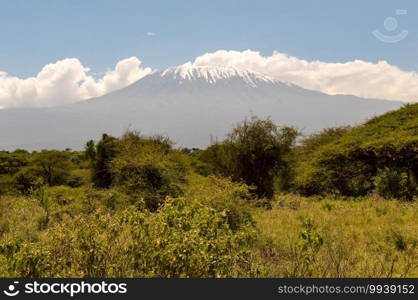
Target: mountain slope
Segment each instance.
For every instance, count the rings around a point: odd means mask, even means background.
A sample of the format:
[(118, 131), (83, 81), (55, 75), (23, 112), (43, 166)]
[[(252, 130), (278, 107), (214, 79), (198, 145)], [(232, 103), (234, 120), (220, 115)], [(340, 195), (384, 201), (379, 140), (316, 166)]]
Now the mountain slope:
[(410, 157), (406, 157), (407, 151), (415, 158), (418, 148), (418, 104), (412, 104), (404, 106), (400, 109), (393, 111), (371, 119), (362, 125), (355, 128), (333, 143), (327, 146), (334, 150), (338, 150), (342, 154), (347, 154), (354, 151), (372, 152), (375, 155), (392, 153), (390, 160), (409, 159)]
[(309, 144), (305, 143), (301, 149), (297, 162), (295, 181), (295, 185), (301, 193), (309, 194), (336, 193), (351, 196), (366, 195), (380, 186), (382, 194), (386, 196), (411, 200), (418, 190), (418, 104), (412, 104), (371, 119), (363, 124), (339, 134), (330, 135), (333, 132), (323, 132), (324, 136), (317, 136), (315, 145), (311, 139)]
[(196, 67), (188, 64), (151, 74), (125, 88), (100, 97), (91, 99), (70, 105), (50, 108), (16, 109), (0, 110), (0, 148), (6, 149), (21, 148), (35, 149), (46, 148), (81, 148), (86, 140), (99, 137), (102, 132), (119, 135), (128, 129), (140, 130), (145, 134), (159, 133), (169, 135), (178, 145), (200, 147), (208, 144), (212, 136), (221, 138), (235, 123), (251, 115), (262, 117), (269, 116), (280, 125), (292, 125), (307, 132), (312, 132), (330, 126), (356, 124), (368, 118), (401, 107), (401, 103), (381, 100), (363, 99), (352, 96), (331, 96), (319, 92), (307, 90), (291, 84), (283, 83), (263, 75), (233, 68), (215, 67)]

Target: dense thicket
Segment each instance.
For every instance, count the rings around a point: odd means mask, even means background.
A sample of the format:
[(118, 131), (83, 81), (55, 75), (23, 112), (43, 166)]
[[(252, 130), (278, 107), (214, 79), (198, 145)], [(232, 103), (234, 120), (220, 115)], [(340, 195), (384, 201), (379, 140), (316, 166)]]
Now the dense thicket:
[(13, 191), (20, 192), (27, 195), (36, 185), (45, 184), (49, 186), (66, 185), (76, 187), (87, 183), (88, 179), (87, 165), (85, 161), (83, 153), (67, 151), (46, 150), (30, 153), (20, 150), (12, 152), (0, 152), (0, 193), (13, 193)]
[[(375, 190), (382, 191), (382, 195), (410, 199), (416, 194), (418, 167), (418, 105), (407, 105), (401, 109), (372, 119), (360, 126), (350, 129), (343, 129), (327, 130), (310, 138), (304, 143), (299, 151), (301, 158), (297, 167), (297, 177), (295, 182), (299, 190), (307, 194), (332, 193), (355, 196), (367, 194)], [(391, 187), (399, 190), (388, 193), (383, 191)]]

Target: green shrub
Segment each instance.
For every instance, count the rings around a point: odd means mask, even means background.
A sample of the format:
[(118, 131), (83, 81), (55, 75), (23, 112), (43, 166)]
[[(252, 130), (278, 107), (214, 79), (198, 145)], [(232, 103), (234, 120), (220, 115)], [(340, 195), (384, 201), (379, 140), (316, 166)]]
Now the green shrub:
[[(333, 131), (327, 130), (320, 134), (314, 136), (312, 140), (302, 144), (298, 152), (300, 156), (297, 160), (295, 187), (305, 195), (332, 193), (347, 196), (363, 196), (373, 191), (374, 187), (374, 176), (385, 176), (384, 181), (391, 180), (387, 176), (393, 177), (397, 175), (377, 175), (378, 170), (386, 168), (404, 170), (408, 178), (408, 184), (417, 187), (416, 177), (418, 179), (418, 162), (417, 149), (418, 145), (417, 124), (418, 105), (406, 105), (402, 108), (371, 119), (363, 124), (348, 130)], [(408, 192), (399, 191), (394, 193), (387, 188), (379, 189), (386, 195), (412, 199)], [(395, 179), (400, 183), (403, 179)]]
[(10, 194), (14, 192), (16, 189), (16, 187), (13, 176), (7, 175), (0, 175), (0, 195)]
[(209, 170), (216, 174), (228, 177), (237, 182), (241, 181), (255, 188), (251, 191), (260, 198), (264, 197), (269, 198), (273, 197), (275, 185), (284, 189), (288, 188), (291, 176), (289, 166), (289, 156), (294, 142), (298, 134), (296, 130), (290, 127), (279, 127), (269, 119), (264, 120), (253, 117), (252, 119), (241, 122), (231, 131), (223, 142), (216, 143), (211, 146), (200, 155), (201, 159), (209, 165)]
[(74, 218), (66, 218), (60, 223), (48, 229), (44, 243), (49, 246), (47, 250), (54, 262), (54, 276), (103, 277), (219, 277), (238, 275), (246, 265), (246, 257), (255, 238), (254, 224), (249, 221), (241, 223), (239, 227), (233, 230), (228, 219), (228, 210), (215, 205), (211, 207), (189, 198), (168, 198), (155, 214), (146, 210), (142, 212), (132, 206), (113, 215), (106, 214), (99, 210), (88, 215), (80, 215)]
[(55, 187), (49, 187), (45, 188), (44, 195), (51, 207), (51, 214), (54, 219), (61, 220), (64, 215), (75, 216), (81, 214), (85, 214), (93, 212), (98, 209), (102, 209), (104, 211), (113, 211), (119, 209), (125, 208), (133, 203), (131, 198), (125, 194), (115, 189), (99, 190), (88, 187), (73, 188), (66, 186), (57, 186)]
[(167, 277), (221, 277), (230, 276), (238, 271), (238, 267), (245, 262), (245, 258), (254, 239), (254, 230), (251, 223), (242, 224), (239, 229), (232, 230), (228, 216), (228, 211), (220, 207), (208, 207), (189, 198), (168, 199), (157, 214), (153, 215), (143, 224), (134, 225), (132, 229), (134, 237), (135, 264), (140, 267), (149, 266), (144, 271), (148, 276)]
[(169, 141), (160, 137), (144, 137), (134, 133), (128, 133), (119, 141), (118, 148), (118, 155), (111, 161), (111, 169), (114, 174), (115, 181), (115, 185), (128, 194), (144, 200), (147, 207), (150, 211), (156, 211), (162, 204), (167, 196), (176, 197), (182, 194), (182, 186), (186, 181), (186, 177), (188, 170), (186, 155), (177, 150), (172, 149)]
[(66, 183), (68, 186), (73, 187), (81, 187), (81, 186), (89, 184), (91, 181), (91, 174), (90, 170), (86, 169), (77, 169), (71, 171)]
[(33, 278), (48, 277), (52, 276), (51, 269), (52, 271), (54, 262), (49, 252), (42, 248), (39, 244), (22, 242), (17, 240), (8, 240), (10, 241), (5, 241), (0, 244), (0, 262), (2, 262), (0, 269), (0, 277), (26, 277)]
[(31, 163), (31, 169), (38, 178), (42, 178), (43, 182), (51, 186), (57, 185), (61, 185), (65, 184), (70, 174), (70, 170), (72, 170), (74, 166), (71, 160), (71, 156), (69, 152), (65, 151), (44, 150), (34, 154)]
[(18, 150), (11, 153), (3, 151), (0, 151), (0, 175), (12, 175), (18, 172), (20, 169), (28, 164), (28, 160), (29, 156), (27, 152), (22, 152)]
[(410, 186), (407, 174), (398, 169), (393, 169), (386, 168), (379, 171), (377, 175), (374, 177), (374, 181), (375, 189), (376, 193), (382, 197), (387, 199), (392, 198), (411, 200), (413, 197), (414, 192)]
[(248, 186), (244, 184), (231, 182), (230, 180), (214, 176), (202, 177), (196, 176), (198, 177), (190, 180), (196, 180), (199, 182), (191, 182), (186, 195), (187, 198), (195, 199), (204, 205), (211, 207), (215, 207), (218, 209), (222, 209), (226, 210), (228, 223), (232, 230), (239, 230), (243, 224), (245, 224), (253, 222), (249, 210), (248, 199), (254, 199)]
[(14, 183), (17, 190), (24, 194), (29, 194), (29, 192), (43, 179), (39, 178), (35, 169), (30, 167), (26, 167), (17, 172), (14, 176)]

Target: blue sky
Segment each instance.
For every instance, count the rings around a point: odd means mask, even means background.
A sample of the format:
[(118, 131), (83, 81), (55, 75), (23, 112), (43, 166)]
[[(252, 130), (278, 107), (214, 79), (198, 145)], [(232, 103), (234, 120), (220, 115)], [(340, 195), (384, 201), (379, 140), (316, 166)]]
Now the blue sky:
[[(310, 0), (256, 1), (167, 1), (66, 0), (0, 0), (0, 70), (21, 78), (36, 75), (44, 65), (64, 58), (75, 57), (95, 72), (101, 73), (114, 66), (119, 60), (133, 56), (140, 58), (144, 66), (159, 69), (181, 64), (207, 52), (212, 52), (220, 49), (239, 50), (251, 49), (259, 51), (264, 55), (270, 55), (275, 50), (304, 59), (331, 62), (342, 62), (358, 59), (373, 62), (384, 60), (405, 70), (418, 71), (418, 0), (393, 1), (383, 0), (352, 1)], [(399, 23), (398, 31), (405, 29), (409, 31), (408, 37), (399, 43), (392, 44), (382, 43), (371, 34), (372, 29), (380, 29), (384, 33), (383, 22), (388, 17), (396, 17)], [(408, 15), (395, 16), (396, 9), (408, 9)], [(155, 36), (149, 36), (146, 32), (154, 32)]]

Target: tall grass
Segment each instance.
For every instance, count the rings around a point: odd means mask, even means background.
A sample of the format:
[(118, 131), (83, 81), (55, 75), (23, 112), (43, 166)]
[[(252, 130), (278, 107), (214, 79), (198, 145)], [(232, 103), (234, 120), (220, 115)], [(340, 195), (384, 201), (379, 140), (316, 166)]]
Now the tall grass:
[(262, 270), (261, 276), (277, 277), (418, 277), (418, 206), (416, 202), (408, 203), (395, 200), (385, 200), (375, 197), (356, 199), (305, 198), (293, 195), (281, 195), (275, 197), (272, 210), (259, 209), (255, 211), (254, 216), (261, 234), (259, 243), (253, 254)]
[(144, 209), (140, 199), (131, 197), (115, 189), (99, 190), (87, 186), (81, 188), (55, 187), (35, 192), (28, 196), (0, 196), (0, 276), (5, 277), (414, 277), (418, 276), (418, 203), (369, 197), (348, 199), (316, 197), (305, 198), (295, 195), (276, 195), (269, 208), (248, 204), (253, 202), (247, 187), (221, 178), (197, 176), (188, 177), (183, 196), (176, 198), (167, 198), (163, 205), (154, 213)]

